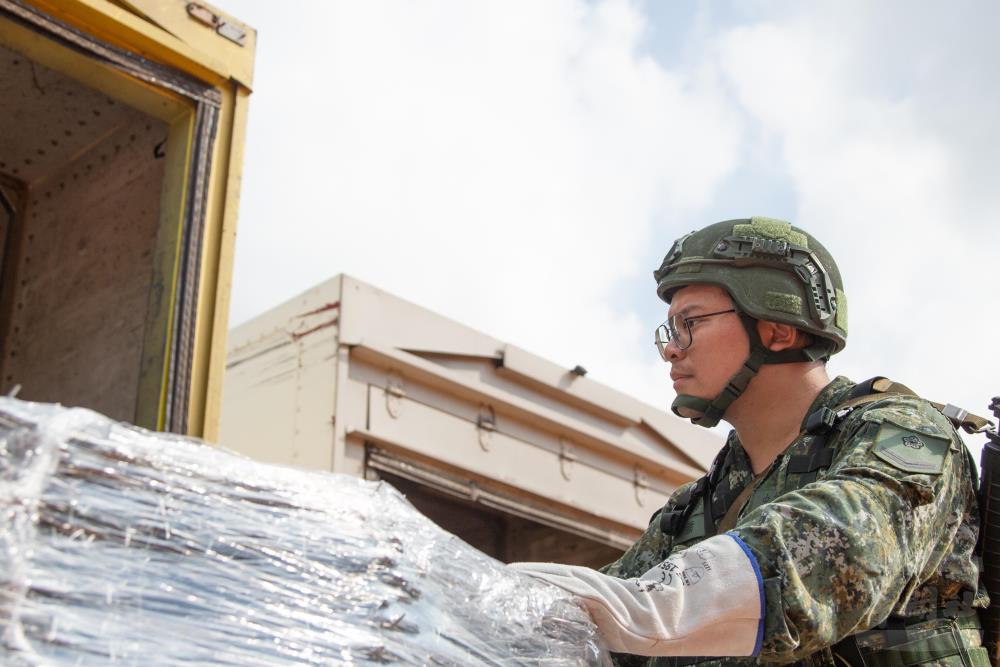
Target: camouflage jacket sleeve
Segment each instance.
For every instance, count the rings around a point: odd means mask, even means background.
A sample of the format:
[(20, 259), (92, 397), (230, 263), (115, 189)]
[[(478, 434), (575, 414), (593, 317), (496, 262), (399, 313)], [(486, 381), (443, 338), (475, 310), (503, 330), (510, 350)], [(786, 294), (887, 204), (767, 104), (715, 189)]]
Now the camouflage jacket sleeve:
[(662, 510), (653, 515), (645, 532), (618, 560), (599, 569), (602, 573), (619, 578), (625, 578), (638, 577), (662, 561), (669, 555), (671, 547), (671, 538), (663, 533), (660, 527), (660, 515), (662, 511), (669, 511), (675, 507), (679, 498), (684, 496), (687, 489), (694, 486), (695, 482), (690, 482), (675, 490)]
[[(825, 477), (760, 505), (741, 518), (734, 530), (756, 555), (765, 583), (764, 641), (759, 661), (790, 662), (832, 645), (844, 637), (876, 626), (892, 613), (910, 615), (937, 607), (942, 596), (953, 595), (962, 587), (975, 589), (975, 567), (971, 552), (975, 542), (975, 499), (963, 443), (944, 417), (925, 402), (915, 398), (893, 397), (853, 411), (833, 442), (835, 458)], [(786, 474), (787, 460), (777, 462), (774, 474)]]

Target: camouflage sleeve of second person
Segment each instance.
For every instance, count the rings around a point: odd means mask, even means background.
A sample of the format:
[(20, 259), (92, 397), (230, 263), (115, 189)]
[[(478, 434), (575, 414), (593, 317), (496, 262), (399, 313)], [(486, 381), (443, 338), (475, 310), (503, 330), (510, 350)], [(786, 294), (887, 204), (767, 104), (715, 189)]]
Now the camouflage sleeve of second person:
[(757, 659), (768, 662), (790, 662), (834, 644), (840, 639), (876, 626), (893, 613), (909, 616), (935, 609), (943, 601), (977, 589), (977, 571), (972, 554), (977, 536), (975, 494), (963, 443), (945, 418), (928, 404), (916, 398), (892, 398), (851, 414), (835, 445), (837, 454), (825, 477), (755, 508), (739, 521), (734, 531), (756, 555), (765, 583), (765, 620), (763, 649)]

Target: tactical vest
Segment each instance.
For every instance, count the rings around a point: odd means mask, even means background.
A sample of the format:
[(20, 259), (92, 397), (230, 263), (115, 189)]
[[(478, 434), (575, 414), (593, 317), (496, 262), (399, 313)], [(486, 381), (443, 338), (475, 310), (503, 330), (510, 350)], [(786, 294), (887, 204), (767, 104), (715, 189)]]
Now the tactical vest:
[[(964, 599), (931, 614), (914, 618), (891, 617), (872, 630), (846, 638), (831, 648), (833, 664), (854, 667), (912, 667), (925, 664), (960, 665), (967, 667), (990, 667), (987, 651), (967, 640), (963, 635), (981, 630), (978, 615), (972, 607), (972, 595), (968, 593)], [(834, 449), (829, 443), (843, 425), (848, 414), (860, 406), (897, 394), (916, 396), (911, 390), (880, 376), (855, 385), (845, 401), (832, 408), (824, 407), (807, 416), (804, 432), (782, 455), (788, 459), (785, 479), (775, 495), (795, 490), (823, 477), (834, 459)], [(718, 454), (707, 474), (686, 490), (670, 511), (661, 511), (659, 519), (662, 532), (672, 537), (671, 545), (711, 537), (719, 532), (719, 524), (744, 490), (730, 487), (728, 471), (733, 462), (728, 442)], [(984, 420), (953, 407), (931, 403), (957, 426), (982, 428)], [(750, 482), (750, 491), (732, 511), (742, 513), (775, 499), (756, 492), (755, 482)], [(659, 658), (652, 663), (655, 667), (680, 667), (719, 658), (703, 657)], [(818, 652), (796, 663), (802, 665), (832, 664), (825, 652)], [(778, 578), (764, 580), (764, 594), (769, 597), (781, 595)], [(963, 448), (969, 461), (974, 487), (978, 488), (975, 465), (967, 448)]]

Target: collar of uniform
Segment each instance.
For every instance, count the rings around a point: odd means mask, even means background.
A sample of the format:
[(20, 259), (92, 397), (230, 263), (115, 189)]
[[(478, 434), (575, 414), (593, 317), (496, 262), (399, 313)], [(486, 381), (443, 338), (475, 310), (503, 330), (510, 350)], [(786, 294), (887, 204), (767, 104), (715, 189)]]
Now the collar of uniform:
[(731, 429), (728, 434), (727, 441), (727, 445), (729, 449), (726, 459), (729, 466), (744, 470), (751, 471), (750, 475), (752, 478), (752, 467), (748, 456), (744, 449), (735, 429)]
[(843, 376), (838, 376), (824, 387), (804, 414), (802, 423), (800, 430), (805, 430), (807, 421), (809, 416), (818, 410), (824, 407), (832, 408), (842, 402), (847, 396), (855, 383)]
[[(856, 383), (843, 376), (838, 376), (823, 388), (804, 415), (801, 430), (805, 429), (805, 423), (809, 415), (823, 407), (834, 407), (843, 401)], [(750, 478), (758, 476), (753, 474), (751, 463), (735, 430), (731, 429), (728, 434), (727, 443), (729, 450), (726, 460), (731, 470), (747, 470)], [(760, 474), (766, 474), (770, 467)]]

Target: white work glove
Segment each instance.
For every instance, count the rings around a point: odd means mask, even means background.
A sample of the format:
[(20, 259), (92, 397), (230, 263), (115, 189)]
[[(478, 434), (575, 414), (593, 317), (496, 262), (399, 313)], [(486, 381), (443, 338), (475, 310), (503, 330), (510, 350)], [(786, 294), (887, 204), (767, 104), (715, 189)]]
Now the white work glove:
[(756, 559), (742, 541), (734, 535), (725, 534), (710, 538), (669, 558), (637, 578), (622, 580), (584, 567), (545, 563), (513, 563), (509, 567), (563, 589), (577, 596), (591, 615), (606, 646), (612, 651), (647, 656), (751, 656), (759, 653), (763, 630), (763, 586)]

